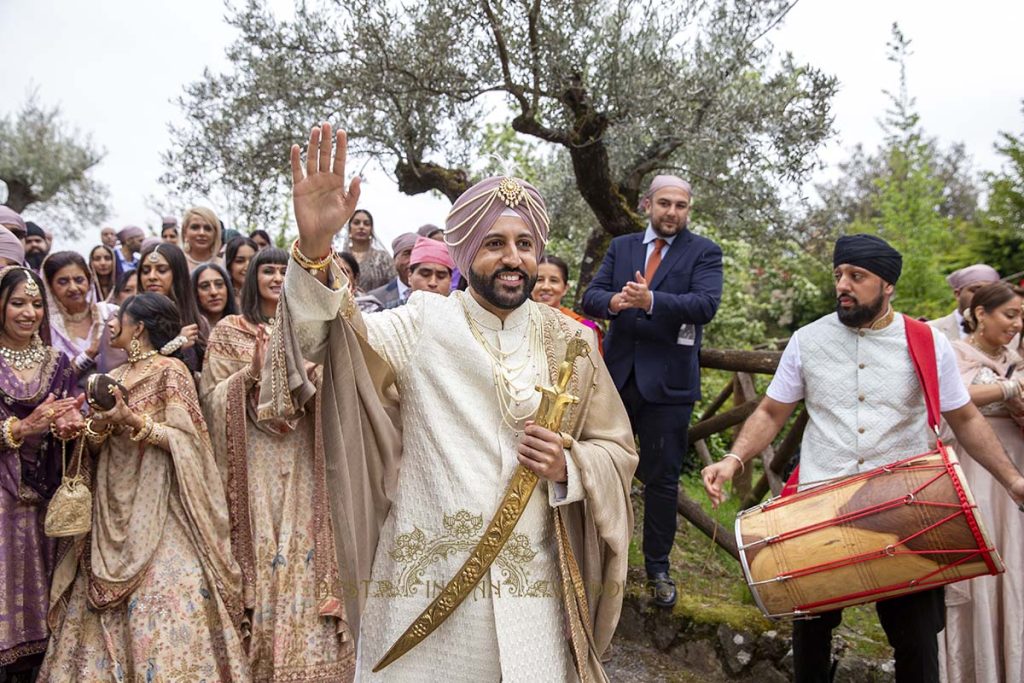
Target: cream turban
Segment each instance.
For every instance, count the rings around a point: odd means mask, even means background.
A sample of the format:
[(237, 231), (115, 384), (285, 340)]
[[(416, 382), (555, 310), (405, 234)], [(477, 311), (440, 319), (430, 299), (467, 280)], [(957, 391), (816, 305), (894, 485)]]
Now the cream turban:
[(535, 187), (521, 179), (505, 176), (494, 176), (486, 179), (472, 186), (457, 199), (447, 218), (444, 233), (444, 241), (461, 273), (469, 273), (470, 267), (485, 236), (501, 215), (516, 215), (523, 220), (532, 232), (538, 245), (537, 259), (543, 255), (549, 231), (549, 219), (544, 201)]

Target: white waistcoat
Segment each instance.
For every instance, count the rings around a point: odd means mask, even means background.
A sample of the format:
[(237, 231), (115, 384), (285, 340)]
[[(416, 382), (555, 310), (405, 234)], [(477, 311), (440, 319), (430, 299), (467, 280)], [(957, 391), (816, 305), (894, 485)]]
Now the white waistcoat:
[(930, 450), (934, 445), (934, 437), (927, 425), (923, 393), (908, 350), (903, 315), (897, 315), (891, 324), (880, 330), (854, 329), (843, 325), (834, 312), (799, 330), (800, 357), (805, 390), (805, 403), (810, 419), (803, 438), (800, 463), (800, 485), (867, 471), (894, 461)]

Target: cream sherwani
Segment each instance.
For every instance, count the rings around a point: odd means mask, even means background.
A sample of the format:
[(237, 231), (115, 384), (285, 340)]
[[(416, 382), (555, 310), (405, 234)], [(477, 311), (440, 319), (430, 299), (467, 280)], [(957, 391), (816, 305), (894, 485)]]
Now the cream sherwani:
[[(540, 482), (510, 540), (479, 586), (432, 635), (380, 674), (370, 673), (373, 666), (458, 570), (492, 518), (518, 462), (515, 453), (526, 419), (534, 413), (540, 396), (534, 391), (521, 403), (502, 406), (496, 391), (491, 358), (471, 328), (471, 323), (487, 343), (508, 354), (507, 367), (525, 367), (522, 384), (550, 384), (544, 347), (531, 343), (530, 326), (539, 329), (543, 315), (531, 300), (512, 312), (504, 322), (481, 307), (471, 296), (457, 291), (448, 297), (416, 292), (405, 306), (364, 317), (366, 342), (391, 367), (401, 403), (402, 452), (399, 473), (387, 495), (392, 505), (384, 518), (369, 579), (359, 578), (358, 587), (365, 602), (359, 627), (357, 674), (359, 680), (527, 681), (576, 679), (576, 670), (567, 638), (552, 509), (584, 501), (586, 478), (569, 450), (567, 485)], [(286, 308), (304, 357), (318, 357), (327, 342), (328, 324), (351, 305), (345, 288), (333, 292), (304, 271), (291, 266), (286, 277)]]

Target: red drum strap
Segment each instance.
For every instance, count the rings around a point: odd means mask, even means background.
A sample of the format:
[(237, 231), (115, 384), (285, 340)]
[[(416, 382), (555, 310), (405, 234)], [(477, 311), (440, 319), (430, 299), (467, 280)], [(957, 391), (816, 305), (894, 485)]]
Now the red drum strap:
[(928, 425), (937, 431), (939, 425), (940, 415), (939, 385), (934, 340), (931, 327), (924, 323), (904, 315), (905, 329), (909, 352), (923, 390), (928, 417)]

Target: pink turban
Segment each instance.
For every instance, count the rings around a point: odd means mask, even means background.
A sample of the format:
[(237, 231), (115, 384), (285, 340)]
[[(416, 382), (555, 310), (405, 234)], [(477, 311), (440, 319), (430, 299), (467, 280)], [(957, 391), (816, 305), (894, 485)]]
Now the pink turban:
[(455, 264), (446, 245), (440, 241), (422, 237), (418, 237), (412, 250), (410, 260), (410, 266), (414, 267), (419, 264), (426, 263), (431, 263), (443, 265), (451, 271), (455, 269)]
[(396, 256), (402, 251), (413, 248), (418, 238), (416, 233), (407, 232), (400, 235), (392, 241), (392, 251), (394, 256)]
[(12, 263), (24, 266), (24, 248), (21, 242), (11, 231), (0, 225), (0, 258)]
[(680, 189), (686, 192), (689, 197), (692, 198), (692, 190), (689, 183), (674, 175), (657, 175), (652, 181), (648, 189), (641, 199), (639, 209), (646, 210), (650, 204), (650, 200), (657, 191), (671, 187)]
[(141, 237), (145, 235), (144, 231), (140, 228), (135, 226), (127, 226), (117, 233), (118, 240), (123, 244), (126, 240), (137, 236)]
[(1000, 281), (1000, 277), (997, 271), (987, 264), (974, 264), (958, 270), (950, 274), (946, 279), (952, 289), (957, 290), (975, 283), (992, 283)]
[(461, 273), (469, 273), (471, 265), (486, 235), (501, 215), (517, 216), (522, 219), (532, 232), (538, 247), (536, 255), (538, 259), (543, 255), (549, 231), (549, 219), (544, 201), (535, 187), (521, 179), (504, 176), (494, 176), (481, 181), (470, 188), (456, 200), (447, 218), (444, 233), (444, 241)]
[(0, 204), (0, 226), (8, 227), (12, 232), (19, 231), (23, 236), (27, 231), (26, 223), (20, 215), (9, 207)]

